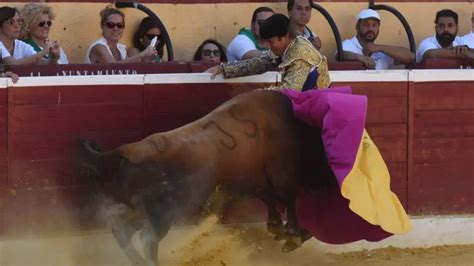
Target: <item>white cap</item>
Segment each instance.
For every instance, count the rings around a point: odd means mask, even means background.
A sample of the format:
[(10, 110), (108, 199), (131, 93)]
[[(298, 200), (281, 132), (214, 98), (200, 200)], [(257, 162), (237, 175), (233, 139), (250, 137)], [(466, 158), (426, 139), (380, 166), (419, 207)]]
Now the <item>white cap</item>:
[(365, 9), (360, 12), (357, 18), (358, 20), (363, 19), (374, 18), (380, 21), (381, 20), (379, 15), (375, 10), (371, 9)]

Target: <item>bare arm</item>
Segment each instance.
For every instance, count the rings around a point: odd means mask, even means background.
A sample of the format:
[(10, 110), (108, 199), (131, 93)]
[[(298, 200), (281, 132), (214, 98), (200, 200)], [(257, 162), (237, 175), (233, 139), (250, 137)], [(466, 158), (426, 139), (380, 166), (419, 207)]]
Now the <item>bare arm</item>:
[(375, 69), (375, 61), (370, 57), (363, 55), (347, 51), (343, 51), (344, 61), (357, 61), (363, 63), (365, 67), (366, 67), (369, 69)]
[(92, 48), (90, 56), (91, 62), (96, 63), (131, 63), (138, 62), (143, 58), (149, 55), (153, 55), (153, 53), (156, 57), (156, 50), (155, 48), (150, 46), (145, 49), (145, 50), (134, 55), (126, 58), (119, 61), (116, 61), (114, 57), (112, 56), (104, 45), (97, 45)]
[(366, 50), (368, 54), (376, 52), (381, 52), (386, 54), (394, 59), (396, 63), (403, 64), (410, 64), (414, 62), (415, 60), (415, 54), (411, 52), (408, 48), (396, 46), (386, 45), (375, 44), (371, 43), (367, 43), (365, 49)]
[(263, 52), (258, 50), (251, 50), (249, 51), (243, 55), (242, 59), (240, 60), (245, 60), (253, 58), (262, 56), (263, 54)]
[(16, 59), (11, 56), (4, 58), (3, 59), (3, 60), (5, 64), (16, 65), (30, 65), (38, 63), (47, 53), (46, 49), (41, 51), (37, 53), (37, 54), (22, 58), (23, 59)]
[(423, 55), (423, 59), (432, 58), (452, 59), (465, 58), (466, 56), (466, 52), (470, 50), (465, 46), (456, 46), (451, 48), (447, 48), (431, 49), (426, 51)]

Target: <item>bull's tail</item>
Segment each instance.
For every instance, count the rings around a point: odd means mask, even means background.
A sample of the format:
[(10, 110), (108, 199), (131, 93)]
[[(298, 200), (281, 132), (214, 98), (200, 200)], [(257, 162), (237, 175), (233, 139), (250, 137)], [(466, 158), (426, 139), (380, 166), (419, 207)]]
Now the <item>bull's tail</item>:
[(79, 139), (79, 141), (82, 147), (91, 155), (100, 156), (100, 149), (96, 142), (90, 139)]

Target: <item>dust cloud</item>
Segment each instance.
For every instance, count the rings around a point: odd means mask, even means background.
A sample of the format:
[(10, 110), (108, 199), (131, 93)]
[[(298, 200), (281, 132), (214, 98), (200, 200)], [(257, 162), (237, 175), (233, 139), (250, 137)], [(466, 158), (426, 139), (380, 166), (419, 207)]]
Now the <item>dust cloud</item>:
[[(174, 226), (165, 238), (161, 241), (159, 255), (161, 266), (227, 266), (231, 265), (240, 266), (261, 265), (265, 266), (302, 265), (343, 265), (351, 266), (374, 265), (380, 266), (417, 265), (474, 265), (474, 245), (460, 246), (447, 246), (428, 248), (401, 249), (392, 247), (377, 250), (336, 254), (325, 253), (320, 249), (317, 241), (313, 239), (304, 243), (302, 247), (290, 253), (283, 253), (280, 248), (284, 243), (273, 240), (273, 236), (266, 232), (264, 223), (251, 224), (221, 225), (217, 216), (210, 216), (205, 219), (197, 226)], [(82, 232), (76, 234), (39, 236), (26, 236), (16, 239), (0, 239), (0, 266), (7, 266), (126, 266), (130, 265), (128, 260), (117, 244), (109, 230)], [(141, 250), (138, 233), (133, 240), (134, 244)]]

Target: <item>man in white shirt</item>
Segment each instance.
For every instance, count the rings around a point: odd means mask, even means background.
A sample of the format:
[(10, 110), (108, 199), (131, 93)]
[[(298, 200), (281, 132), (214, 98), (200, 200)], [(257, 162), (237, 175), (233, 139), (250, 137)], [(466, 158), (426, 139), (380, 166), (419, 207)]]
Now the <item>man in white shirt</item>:
[(288, 0), (287, 5), (288, 15), (292, 24), (294, 25), (296, 29), (302, 36), (310, 41), (317, 50), (320, 50), (322, 43), (319, 37), (310, 30), (307, 25), (311, 19), (312, 7), (312, 0)]
[(375, 41), (379, 33), (381, 20), (379, 14), (374, 10), (371, 9), (361, 10), (357, 18), (356, 29), (357, 34), (351, 39), (345, 40), (342, 44), (344, 59), (346, 61), (357, 61), (361, 62), (369, 69), (383, 70), (392, 68), (396, 65), (403, 64), (410, 64), (414, 62), (415, 56), (408, 48), (396, 46), (376, 44)]
[(472, 28), (471, 32), (462, 37), (462, 43), (463, 45), (467, 45), (470, 49), (474, 49), (474, 11), (471, 18)]
[(452, 59), (461, 58), (470, 58), (472, 54), (467, 46), (463, 44), (463, 42), (461, 38), (457, 36), (458, 30), (458, 14), (451, 10), (445, 9), (437, 12), (435, 20), (435, 36), (429, 37), (423, 40), (418, 47), (416, 54), (416, 59), (417, 63), (421, 62), (423, 59), (430, 58)]
[(229, 62), (238, 61), (248, 59), (260, 56), (263, 52), (268, 50), (263, 47), (263, 43), (259, 35), (259, 31), (260, 27), (266, 19), (273, 15), (274, 11), (268, 7), (258, 7), (254, 12), (252, 16), (251, 25), (250, 29), (241, 28), (237, 36), (232, 40), (228, 46), (227, 51), (227, 58)]

